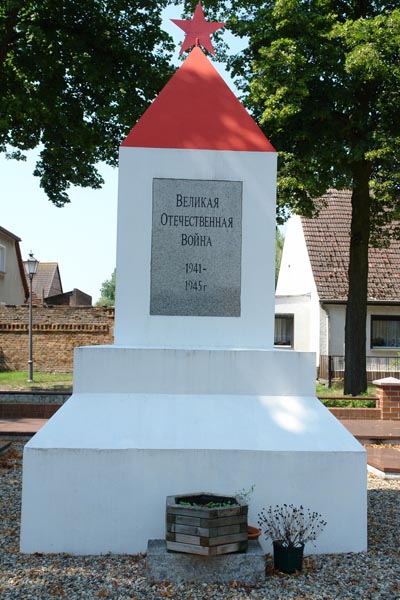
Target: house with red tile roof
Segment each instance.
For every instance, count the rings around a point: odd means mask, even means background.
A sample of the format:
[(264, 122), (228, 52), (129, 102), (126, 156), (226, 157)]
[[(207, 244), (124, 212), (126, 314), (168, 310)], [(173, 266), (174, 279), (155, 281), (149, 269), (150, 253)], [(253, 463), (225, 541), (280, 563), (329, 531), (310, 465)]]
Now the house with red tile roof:
[(23, 304), (28, 297), (29, 291), (25, 276), (19, 243), (22, 240), (17, 236), (6, 229), (0, 226), (0, 304)]
[(43, 262), (39, 261), (37, 271), (32, 281), (32, 296), (34, 304), (41, 305), (45, 304), (50, 305), (79, 306), (91, 306), (92, 302), (92, 297), (76, 288), (69, 292), (63, 292), (63, 288), (60, 273), (59, 267), (57, 262)]
[[(60, 273), (57, 262), (43, 262), (39, 261), (36, 273), (32, 280), (32, 286), (33, 298), (41, 303), (49, 297), (64, 293), (63, 292)], [(23, 264), (26, 265), (26, 260)]]
[[(321, 208), (318, 217), (312, 219), (293, 215), (288, 221), (276, 293), (275, 342), (277, 346), (315, 352), (318, 367), (326, 356), (344, 357), (344, 338), (345, 316), (348, 288), (348, 271), (351, 215), (351, 192), (330, 190), (320, 201)], [(367, 368), (374, 372), (398, 370), (400, 347), (400, 242), (394, 239), (388, 248), (369, 248), (368, 307), (366, 329), (367, 351)], [(334, 369), (338, 371), (343, 370), (343, 366)]]

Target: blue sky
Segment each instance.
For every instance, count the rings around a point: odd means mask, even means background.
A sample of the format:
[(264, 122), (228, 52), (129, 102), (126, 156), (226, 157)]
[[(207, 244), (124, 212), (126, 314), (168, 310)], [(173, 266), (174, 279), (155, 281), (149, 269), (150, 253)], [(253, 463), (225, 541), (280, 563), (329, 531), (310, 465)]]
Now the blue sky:
[[(39, 180), (32, 175), (38, 152), (31, 151), (26, 162), (9, 161), (0, 154), (1, 208), (0, 225), (21, 238), (21, 252), (25, 260), (31, 250), (37, 259), (44, 262), (58, 262), (64, 291), (70, 291), (74, 288), (78, 288), (92, 296), (94, 302), (99, 298), (101, 283), (110, 277), (116, 263), (116, 237), (118, 174), (117, 170), (102, 164), (100, 171), (106, 183), (101, 190), (71, 188), (69, 194), (71, 202), (62, 208), (55, 207), (47, 198), (39, 186)], [(169, 6), (164, 13), (163, 27), (174, 37), (176, 48), (174, 59), (177, 65), (180, 45), (184, 37), (184, 32), (170, 22), (170, 18), (180, 18), (181, 12), (179, 7)], [(244, 43), (225, 31), (224, 38), (234, 52), (238, 52)], [(235, 87), (221, 65), (214, 63), (230, 87)]]

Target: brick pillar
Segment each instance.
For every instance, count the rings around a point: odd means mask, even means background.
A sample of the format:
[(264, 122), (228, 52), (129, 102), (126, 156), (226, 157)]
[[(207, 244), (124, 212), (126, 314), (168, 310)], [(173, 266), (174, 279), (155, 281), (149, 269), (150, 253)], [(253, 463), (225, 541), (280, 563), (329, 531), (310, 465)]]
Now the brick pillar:
[(400, 379), (389, 377), (373, 381), (373, 383), (376, 387), (376, 397), (377, 395), (376, 407), (381, 411), (381, 419), (390, 420), (400, 420)]

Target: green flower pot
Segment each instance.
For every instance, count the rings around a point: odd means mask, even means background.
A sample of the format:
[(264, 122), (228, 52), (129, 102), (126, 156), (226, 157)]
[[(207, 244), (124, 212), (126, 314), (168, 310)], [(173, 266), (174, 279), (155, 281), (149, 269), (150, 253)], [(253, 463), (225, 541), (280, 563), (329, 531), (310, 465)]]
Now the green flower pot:
[(304, 544), (298, 547), (288, 547), (283, 545), (281, 541), (273, 541), (274, 559), (274, 568), (284, 573), (292, 574), (296, 571), (302, 571), (302, 566), (303, 558)]

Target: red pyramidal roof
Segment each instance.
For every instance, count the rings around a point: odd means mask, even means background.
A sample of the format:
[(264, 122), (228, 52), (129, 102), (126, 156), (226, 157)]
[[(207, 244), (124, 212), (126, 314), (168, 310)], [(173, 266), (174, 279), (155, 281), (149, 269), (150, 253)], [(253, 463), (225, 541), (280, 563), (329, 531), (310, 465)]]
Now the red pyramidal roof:
[(136, 124), (122, 143), (122, 146), (135, 147), (219, 150), (242, 151), (275, 152), (274, 148), (207, 58), (199, 47), (195, 47), (184, 62)]

